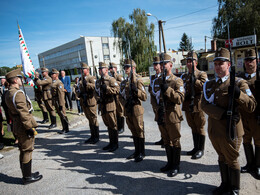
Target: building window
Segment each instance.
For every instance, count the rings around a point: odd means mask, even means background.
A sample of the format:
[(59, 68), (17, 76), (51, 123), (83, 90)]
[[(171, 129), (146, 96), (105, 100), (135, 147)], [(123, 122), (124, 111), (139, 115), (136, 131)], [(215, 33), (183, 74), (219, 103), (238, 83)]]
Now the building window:
[(108, 49), (109, 47), (108, 43), (102, 43), (102, 48), (104, 49)]
[(108, 55), (104, 55), (104, 60), (110, 60), (110, 56)]

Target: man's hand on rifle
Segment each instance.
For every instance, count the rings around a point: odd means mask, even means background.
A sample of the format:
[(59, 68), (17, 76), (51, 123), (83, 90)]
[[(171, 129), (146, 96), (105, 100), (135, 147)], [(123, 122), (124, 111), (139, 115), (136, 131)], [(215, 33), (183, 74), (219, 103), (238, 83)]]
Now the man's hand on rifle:
[(161, 90), (164, 94), (166, 92), (168, 88), (168, 84), (166, 83), (165, 83), (161, 84), (160, 88), (161, 86)]
[(134, 94), (137, 95), (138, 91), (138, 89), (135, 84), (131, 84), (131, 88)]
[[(236, 85), (235, 84), (234, 91), (234, 98), (237, 99), (239, 98), (241, 92), (238, 86)], [(231, 94), (232, 92), (232, 88), (230, 85), (228, 88), (228, 93)]]
[(102, 91), (105, 93), (107, 89), (106, 83), (105, 85), (104, 83), (101, 87)]

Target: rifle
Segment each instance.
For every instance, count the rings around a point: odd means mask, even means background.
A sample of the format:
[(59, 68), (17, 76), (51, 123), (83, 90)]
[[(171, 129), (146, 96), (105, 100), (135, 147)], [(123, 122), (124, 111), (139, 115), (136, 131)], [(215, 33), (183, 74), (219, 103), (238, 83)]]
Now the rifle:
[(195, 81), (194, 68), (194, 64), (193, 59), (194, 61), (193, 56), (193, 50), (191, 50), (192, 60), (191, 58), (192, 62), (192, 69), (190, 82), (191, 86), (191, 102), (189, 106), (189, 107), (191, 114), (194, 110), (194, 106), (195, 90)]
[[(100, 92), (99, 97), (100, 95), (99, 104), (99, 114), (101, 110), (101, 106), (103, 109), (103, 113), (102, 111), (103, 115), (106, 111), (106, 107), (104, 103), (105, 103), (105, 99), (104, 94), (105, 94), (102, 87), (105, 83), (104, 80), (104, 75), (102, 70), (101, 68), (101, 72), (100, 85)], [(101, 63), (100, 61), (99, 66), (102, 67), (102, 62)]]
[(129, 89), (129, 97), (127, 103), (127, 112), (132, 114), (132, 110), (134, 105), (134, 95), (132, 89), (133, 84), (134, 86), (133, 77), (133, 72), (132, 59), (131, 54), (130, 41), (128, 41), (128, 58), (130, 61), (131, 69), (129, 78), (130, 82)]
[(228, 106), (227, 115), (227, 131), (226, 129), (227, 138), (233, 141), (236, 137), (235, 132), (235, 128), (236, 124), (233, 118), (235, 112), (236, 104), (235, 106), (236, 102), (234, 97), (235, 79), (235, 67), (232, 62), (232, 55), (230, 39), (229, 24), (229, 23), (227, 24), (228, 30), (228, 40), (229, 44), (230, 60), (231, 65), (230, 70), (230, 83), (228, 96), (229, 96)]
[[(164, 22), (160, 20), (158, 21), (159, 31), (159, 38), (160, 52), (161, 50), (161, 37), (162, 37), (164, 49), (164, 53), (161, 53), (161, 60), (163, 63), (162, 80), (162, 85), (166, 84), (166, 80), (167, 70), (165, 68), (164, 56), (166, 53), (166, 48), (163, 29), (162, 23)], [(162, 102), (161, 100), (159, 104), (158, 117), (157, 124), (160, 125), (164, 125), (165, 123), (165, 116), (166, 100), (164, 94), (162, 94)]]
[(258, 56), (257, 41), (257, 37), (255, 29), (254, 28), (255, 43), (255, 47), (256, 59), (256, 63), (257, 67), (256, 72), (255, 89), (255, 98), (257, 102), (257, 108), (256, 106), (257, 116), (257, 121), (260, 126), (260, 115), (259, 111), (260, 107), (260, 89), (259, 91), (260, 87), (260, 64)]
[(115, 78), (115, 74), (112, 63), (110, 62), (109, 70), (110, 69), (112, 69), (112, 73), (111, 73), (113, 78), (114, 76)]
[[(82, 67), (81, 69), (81, 79), (83, 87), (83, 91), (79, 93), (81, 94), (80, 95), (83, 99), (83, 103), (86, 107), (88, 106), (87, 101), (86, 86), (86, 82), (85, 78), (83, 74), (83, 69)], [(78, 50), (79, 63), (80, 61), (81, 67), (84, 65), (82, 64), (81, 63), (81, 59), (79, 51)]]

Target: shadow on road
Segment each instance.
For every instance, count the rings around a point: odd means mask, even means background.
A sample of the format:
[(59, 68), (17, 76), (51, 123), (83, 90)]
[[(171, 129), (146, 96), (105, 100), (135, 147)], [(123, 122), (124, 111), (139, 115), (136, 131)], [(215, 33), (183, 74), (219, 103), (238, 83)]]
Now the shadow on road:
[[(35, 148), (43, 149), (43, 153), (50, 158), (60, 163), (64, 168), (64, 169), (83, 174), (88, 174), (91, 176), (86, 178), (86, 182), (93, 184), (106, 184), (114, 187), (108, 188), (102, 186), (100, 189), (107, 192), (125, 194), (174, 194), (187, 194), (191, 193), (202, 194), (207, 194), (215, 188), (215, 186), (206, 184), (204, 184), (202, 180), (200, 183), (194, 182), (189, 182), (188, 180), (200, 172), (217, 172), (219, 168), (215, 165), (206, 165), (194, 162), (181, 161), (180, 174), (175, 178), (170, 178), (160, 172), (160, 167), (164, 166), (166, 162), (164, 161), (151, 158), (154, 156), (161, 156), (165, 157), (165, 151), (157, 146), (159, 150), (146, 149), (146, 159), (140, 163), (124, 160), (127, 156), (133, 153), (133, 146), (132, 139), (128, 136), (120, 134), (119, 139), (123, 137), (126, 141), (119, 141), (119, 149), (112, 153), (106, 152), (101, 149), (108, 143), (103, 141), (104, 139), (107, 141), (107, 130), (101, 130), (100, 135), (101, 141), (94, 145), (87, 145), (82, 143), (90, 136), (88, 131), (71, 131), (70, 133), (65, 135), (65, 139), (56, 138), (52, 137), (51, 139), (41, 138), (37, 138)], [(148, 146), (153, 145), (152, 141), (145, 144)], [(76, 189), (91, 189), (84, 186), (81, 188)], [(68, 188), (76, 188), (69, 185)], [(47, 167), (45, 169), (53, 169)]]

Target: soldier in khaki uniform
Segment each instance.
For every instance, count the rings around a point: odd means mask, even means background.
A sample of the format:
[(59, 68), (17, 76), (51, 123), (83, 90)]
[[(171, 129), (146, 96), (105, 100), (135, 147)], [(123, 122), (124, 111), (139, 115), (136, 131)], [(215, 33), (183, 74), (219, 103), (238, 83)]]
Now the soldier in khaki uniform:
[[(184, 83), (185, 93), (185, 99), (182, 106), (182, 110), (185, 111), (185, 115), (189, 126), (191, 126), (193, 139), (194, 147), (191, 151), (187, 152), (187, 155), (192, 155), (191, 159), (198, 159), (202, 157), (204, 153), (205, 137), (206, 134), (204, 128), (206, 121), (204, 113), (201, 109), (201, 102), (203, 87), (203, 85), (207, 79), (207, 75), (206, 72), (200, 71), (197, 69), (198, 59), (196, 52), (189, 52), (186, 59), (187, 62), (188, 72), (181, 75), (181, 77)], [(192, 59), (194, 66), (194, 74), (195, 80), (193, 88), (194, 92), (194, 98), (193, 103), (191, 98), (192, 94), (192, 85), (191, 81), (192, 67)], [(193, 58), (192, 56), (193, 53)]]
[(42, 86), (43, 96), (43, 100), (46, 107), (50, 115), (51, 123), (51, 124), (49, 127), (49, 129), (55, 128), (57, 126), (56, 123), (56, 114), (54, 105), (52, 104), (52, 100), (51, 89), (52, 81), (51, 76), (50, 78), (48, 74), (49, 72), (50, 71), (46, 68), (41, 68), (42, 74), (43, 76), (43, 80), (41, 80), (37, 78), (34, 80), (37, 86)]
[(20, 152), (20, 167), (22, 171), (23, 179), (23, 184), (27, 184), (38, 181), (42, 178), (42, 175), (39, 175), (39, 172), (31, 173), (32, 159), (32, 153), (34, 149), (34, 145), (35, 137), (34, 139), (35, 129), (37, 124), (33, 117), (31, 113), (33, 109), (30, 99), (25, 94), (19, 87), (22, 86), (22, 80), (21, 69), (15, 69), (6, 74), (6, 78), (9, 84), (10, 84), (9, 91), (7, 91), (5, 98), (6, 103), (9, 110), (9, 114), (13, 121), (13, 132), (17, 137), (19, 142), (18, 145)]
[[(161, 56), (155, 56), (153, 59), (153, 63), (154, 71), (156, 71), (156, 74), (150, 76), (150, 84), (148, 88), (148, 92), (150, 93), (150, 102), (152, 106), (152, 108), (155, 114), (155, 121), (158, 121), (158, 106), (156, 98), (157, 93), (155, 93), (159, 90), (155, 90), (158, 88), (160, 91), (160, 87), (159, 85), (155, 86), (155, 80), (157, 80), (161, 75), (160, 57)], [(155, 142), (155, 145), (164, 145), (161, 130), (162, 126), (160, 125), (158, 125), (159, 127), (161, 138), (159, 141)]]
[[(121, 83), (120, 88), (120, 93), (123, 99), (123, 103), (125, 110), (126, 121), (129, 129), (130, 129), (132, 134), (135, 148), (135, 152), (126, 159), (135, 159), (135, 162), (141, 162), (145, 156), (145, 150), (144, 145), (145, 141), (144, 128), (144, 123), (143, 119), (144, 109), (142, 105), (142, 101), (146, 101), (147, 96), (142, 79), (136, 72), (136, 65), (133, 60), (125, 59), (124, 62), (124, 66), (125, 72), (129, 77)], [(131, 63), (132, 65), (132, 74), (131, 76)]]
[(115, 151), (118, 147), (118, 135), (117, 124), (116, 109), (116, 105), (114, 97), (119, 93), (119, 86), (115, 78), (109, 76), (108, 73), (108, 67), (105, 63), (101, 62), (99, 64), (99, 73), (102, 77), (100, 79), (96, 81), (96, 87), (95, 87), (97, 94), (98, 97), (99, 111), (101, 111), (102, 118), (104, 122), (108, 129), (109, 140), (109, 144), (102, 149), (111, 152)]
[[(250, 172), (255, 172), (256, 174), (257, 179), (260, 179), (260, 113), (259, 109), (256, 109), (253, 113), (243, 112), (242, 110), (241, 114), (245, 133), (243, 137), (243, 143), (245, 154), (247, 161), (247, 162), (246, 166), (242, 167), (241, 168), (241, 173)], [(250, 50), (246, 50), (245, 55), (245, 72), (241, 73), (239, 76), (246, 80), (249, 86), (251, 91), (255, 97), (256, 91), (257, 90), (255, 85), (256, 77), (256, 70), (257, 66), (256, 59), (256, 55), (255, 50), (251, 49)], [(252, 145), (252, 139), (254, 140), (255, 149), (255, 153)], [(256, 98), (257, 104), (259, 107), (260, 102)]]
[(160, 124), (164, 145), (165, 143), (165, 149), (167, 157), (167, 164), (159, 170), (163, 172), (169, 171), (169, 176), (176, 176), (179, 172), (180, 159), (181, 149), (180, 139), (181, 135), (180, 132), (181, 126), (181, 122), (183, 118), (180, 106), (184, 100), (184, 92), (183, 81), (178, 77), (172, 74), (172, 70), (173, 64), (171, 60), (171, 56), (167, 54), (162, 53), (160, 57), (161, 61), (161, 67), (163, 73), (163, 66), (164, 64), (166, 74), (165, 83), (163, 83), (163, 76), (162, 76), (154, 82), (154, 86), (161, 86), (154, 89), (157, 94), (158, 110), (158, 123)]
[(256, 104), (255, 100), (246, 81), (241, 78), (236, 77), (234, 93), (235, 102), (234, 107), (233, 119), (236, 125), (235, 128), (235, 132), (236, 138), (233, 140), (227, 137), (227, 113), (229, 98), (228, 94), (230, 83), (230, 76), (229, 69), (231, 65), (230, 62), (230, 54), (228, 50), (224, 48), (220, 48), (215, 52), (214, 65), (216, 74), (216, 78), (209, 81), (206, 81), (203, 87), (203, 97), (201, 105), (203, 110), (208, 116), (208, 134), (214, 148), (219, 156), (218, 160), (221, 177), (221, 185), (214, 190), (212, 194), (221, 194), (225, 193), (238, 194), (240, 187), (240, 168), (238, 158), (239, 154), (239, 150), (244, 132), (242, 122), (238, 108), (238, 107), (244, 112), (253, 112), (255, 108)]
[(55, 107), (56, 111), (57, 111), (61, 121), (62, 126), (62, 130), (58, 133), (61, 134), (68, 133), (69, 131), (69, 124), (67, 116), (66, 118), (65, 103), (65, 94), (64, 87), (63, 83), (58, 79), (59, 73), (60, 72), (53, 68), (51, 73), (52, 81), (51, 89), (52, 99), (53, 102), (52, 103)]
[[(35, 95), (35, 99), (37, 102), (37, 103), (43, 114), (43, 121), (40, 123), (44, 124), (48, 122), (49, 122), (47, 109), (46, 109), (45, 105), (43, 101), (43, 95), (42, 86), (38, 85), (35, 85), (34, 88)], [(37, 71), (35, 77), (36, 78), (38, 79), (39, 78), (39, 74)]]
[(85, 141), (85, 143), (94, 144), (98, 142), (99, 140), (99, 126), (97, 118), (97, 104), (95, 96), (95, 81), (96, 81), (95, 77), (90, 75), (89, 70), (89, 66), (85, 63), (81, 63), (83, 79), (81, 76), (79, 83), (79, 88), (76, 88), (77, 96), (80, 97), (80, 103), (87, 118), (89, 122), (90, 131), (91, 133), (91, 137)]
[[(117, 122), (118, 134), (120, 134), (124, 132), (124, 109), (119, 97), (119, 95), (115, 95), (116, 108)], [(114, 63), (110, 63), (109, 69), (112, 76), (113, 77), (115, 78), (119, 86), (124, 79), (122, 75), (117, 74), (117, 65)]]

